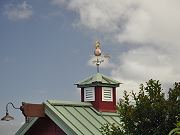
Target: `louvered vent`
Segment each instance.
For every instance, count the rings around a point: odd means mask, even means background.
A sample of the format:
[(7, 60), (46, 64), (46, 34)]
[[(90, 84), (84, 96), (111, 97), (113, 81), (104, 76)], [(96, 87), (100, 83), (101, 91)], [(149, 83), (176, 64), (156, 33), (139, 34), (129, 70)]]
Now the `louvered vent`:
[(102, 101), (113, 101), (113, 99), (112, 88), (107, 87), (103, 87), (102, 90)]
[(90, 88), (84, 88), (84, 101), (95, 101), (95, 92), (93, 87), (88, 87)]

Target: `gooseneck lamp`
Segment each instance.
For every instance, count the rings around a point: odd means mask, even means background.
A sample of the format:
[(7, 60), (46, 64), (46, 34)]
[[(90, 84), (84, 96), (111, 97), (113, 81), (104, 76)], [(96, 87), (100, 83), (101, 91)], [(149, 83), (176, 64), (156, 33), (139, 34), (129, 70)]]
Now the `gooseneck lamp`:
[(8, 105), (13, 105), (11, 106), (15, 109), (20, 109), (20, 108), (13, 106), (15, 105), (11, 102), (9, 102), (6, 106), (6, 115), (2, 118), (0, 119), (3, 121), (9, 121), (14, 119), (14, 117), (10, 116), (8, 110)]

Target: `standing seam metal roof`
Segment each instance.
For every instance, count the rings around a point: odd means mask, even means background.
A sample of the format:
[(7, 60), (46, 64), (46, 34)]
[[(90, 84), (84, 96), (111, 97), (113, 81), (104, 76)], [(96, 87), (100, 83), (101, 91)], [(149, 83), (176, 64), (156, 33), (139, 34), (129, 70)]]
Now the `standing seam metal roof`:
[[(49, 100), (43, 104), (45, 104), (45, 114), (53, 121), (68, 135), (102, 135), (100, 129), (105, 123), (109, 123), (110, 124), (115, 123), (116, 125), (120, 125), (120, 121), (119, 116), (117, 113), (105, 113), (96, 111), (92, 106), (92, 104), (90, 103), (81, 102), (77, 103), (72, 102), (68, 102), (53, 100)], [(32, 126), (24, 128), (23, 125), (20, 130), (15, 134), (18, 135), (24, 135), (20, 133), (23, 132), (21, 133), (26, 132), (22, 129), (26, 129), (26, 131)], [(24, 124), (27, 126), (29, 125)]]

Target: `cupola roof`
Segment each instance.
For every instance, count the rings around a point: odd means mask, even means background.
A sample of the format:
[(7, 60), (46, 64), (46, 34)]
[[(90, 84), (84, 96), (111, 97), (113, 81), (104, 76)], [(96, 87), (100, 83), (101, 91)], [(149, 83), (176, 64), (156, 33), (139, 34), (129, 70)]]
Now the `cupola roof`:
[(94, 74), (91, 76), (83, 80), (78, 82), (77, 84), (76, 82), (77, 87), (81, 88), (82, 87), (92, 87), (97, 86), (112, 87), (119, 87), (120, 83), (121, 84), (120, 82), (115, 80), (100, 73), (95, 73), (97, 74)]

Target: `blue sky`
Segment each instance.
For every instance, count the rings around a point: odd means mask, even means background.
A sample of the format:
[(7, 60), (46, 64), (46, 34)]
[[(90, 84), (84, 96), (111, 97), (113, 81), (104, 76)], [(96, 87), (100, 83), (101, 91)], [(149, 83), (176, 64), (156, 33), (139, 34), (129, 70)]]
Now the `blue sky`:
[[(110, 61), (106, 61), (102, 64), (101, 72), (118, 80), (124, 83), (117, 94), (120, 98), (124, 89), (137, 91), (139, 83), (143, 83), (152, 78), (160, 80), (167, 93), (166, 88), (170, 86), (176, 81), (179, 81), (180, 65), (179, 59), (180, 43), (179, 37), (180, 33), (180, 19), (179, 15), (180, 11), (180, 2), (177, 0), (167, 1), (169, 0), (158, 0), (155, 2), (140, 0), (135, 1), (131, 0), (114, 0), (110, 1), (106, 0), (37, 0), (20, 0), (16, 1), (12, 0), (1, 0), (0, 3), (0, 90), (0, 116), (3, 116), (5, 112), (5, 106), (9, 101), (13, 102), (16, 106), (20, 106), (22, 102), (42, 103), (48, 99), (71, 100), (79, 101), (80, 97), (79, 93), (74, 84), (78, 81), (85, 78), (90, 75), (96, 73), (96, 69), (91, 62), (92, 58), (95, 41), (100, 40), (102, 47), (102, 51), (111, 55)], [(11, 122), (0, 122), (0, 134), (12, 134), (17, 130), (24, 120), (21, 112), (10, 108), (10, 112), (16, 119)]]

